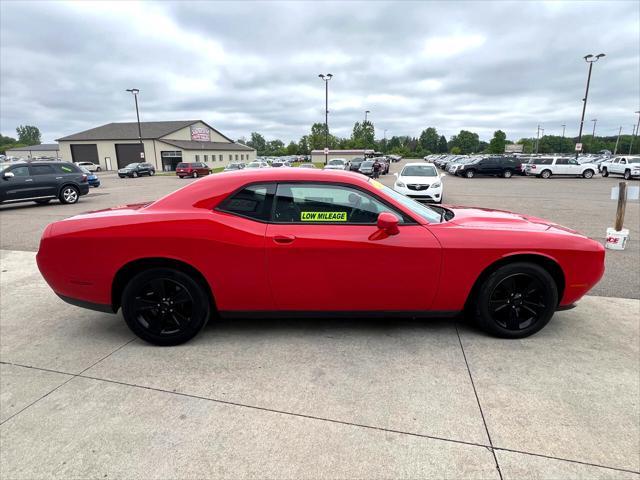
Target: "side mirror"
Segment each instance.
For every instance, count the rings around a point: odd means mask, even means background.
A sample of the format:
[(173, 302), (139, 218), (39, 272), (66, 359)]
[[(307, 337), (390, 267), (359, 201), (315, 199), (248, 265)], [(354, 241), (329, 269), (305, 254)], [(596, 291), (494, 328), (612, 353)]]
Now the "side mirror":
[(4, 172), (3, 178), (6, 179), (12, 178), (14, 177), (14, 173), (10, 172), (6, 172), (5, 174)]
[(381, 230), (385, 231), (389, 235), (395, 235), (399, 233), (399, 227), (398, 229), (399, 220), (397, 216), (391, 213), (387, 212), (383, 212), (378, 215), (377, 222), (377, 227)]

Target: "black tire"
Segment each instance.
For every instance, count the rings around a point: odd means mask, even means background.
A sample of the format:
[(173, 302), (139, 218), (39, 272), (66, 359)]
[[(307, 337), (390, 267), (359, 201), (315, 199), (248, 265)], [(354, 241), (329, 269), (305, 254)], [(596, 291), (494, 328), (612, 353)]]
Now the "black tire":
[(189, 275), (181, 271), (169, 268), (152, 268), (138, 274), (131, 279), (124, 289), (121, 302), (123, 316), (130, 329), (140, 338), (155, 345), (168, 346), (181, 344), (193, 338), (208, 322), (211, 309), (209, 299), (205, 287)]
[(192, 178), (198, 178), (198, 172), (194, 171), (192, 174)]
[(510, 170), (505, 170), (503, 173), (503, 177), (506, 178), (511, 178), (513, 174), (514, 173)]
[(466, 170), (464, 175), (465, 175), (466, 178), (473, 178), (475, 175), (475, 171), (473, 170)]
[(589, 169), (588, 169), (583, 172), (583, 178), (588, 179), (594, 178), (593, 177), (595, 173), (593, 170)]
[(602, 171), (602, 175), (603, 177), (607, 177), (609, 176), (609, 172), (608, 172), (607, 168), (603, 168)]
[(61, 203), (66, 204), (74, 204), (78, 202), (80, 195), (78, 188), (72, 185), (64, 185), (61, 190), (58, 197)]
[(527, 337), (539, 331), (550, 321), (558, 304), (558, 289), (556, 283), (547, 270), (536, 264), (525, 262), (517, 262), (502, 266), (489, 275), (478, 288), (474, 301), (475, 320), (479, 327), (490, 334), (503, 338), (510, 338), (514, 339)]
[(138, 177), (138, 173), (135, 171), (130, 175), (134, 178), (137, 178)]
[(546, 169), (541, 172), (540, 177), (544, 179), (548, 179), (552, 176), (552, 172), (550, 170)]
[(149, 176), (151, 176), (155, 175), (155, 170), (150, 170), (149, 172)]
[(34, 201), (36, 204), (43, 205), (47, 204), (53, 199), (39, 199)]
[(629, 180), (631, 177), (631, 173), (629, 169), (626, 169), (624, 172), (623, 176), (625, 180)]
[(102, 170), (101, 167), (97, 167), (96, 170), (98, 172), (100, 172)]

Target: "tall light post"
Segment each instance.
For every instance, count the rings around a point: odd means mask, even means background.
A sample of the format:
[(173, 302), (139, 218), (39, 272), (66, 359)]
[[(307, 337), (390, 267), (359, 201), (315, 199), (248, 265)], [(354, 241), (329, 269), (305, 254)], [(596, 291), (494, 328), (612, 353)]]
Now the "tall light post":
[(372, 113), (368, 110), (365, 111), (364, 123), (368, 122), (367, 121), (367, 117), (369, 113)]
[(613, 155), (615, 156), (616, 155), (622, 130), (622, 128), (624, 127), (620, 126), (619, 131), (614, 149)]
[(319, 76), (325, 83), (325, 166), (328, 161), (328, 114), (329, 113), (328, 106), (328, 84), (331, 79), (333, 75), (329, 73), (327, 74), (319, 74)]
[[(585, 114), (588, 95), (593, 64), (606, 55), (604, 53), (600, 53), (594, 57), (594, 55), (590, 54), (583, 57), (585, 61), (589, 64), (588, 77), (586, 87), (585, 95), (583, 99), (583, 106), (580, 125), (578, 139), (577, 143), (581, 143), (582, 132), (584, 123), (584, 118)], [(576, 149), (576, 161), (579, 153)]]
[(638, 122), (635, 128), (631, 138), (629, 151), (629, 155), (631, 155), (633, 143), (638, 134), (638, 130), (640, 129), (640, 111), (636, 111), (635, 113), (639, 115)]
[(138, 132), (139, 136), (139, 140), (141, 148), (141, 152), (142, 154), (141, 159), (144, 159), (144, 145), (142, 139), (141, 131), (141, 127), (139, 113), (139, 109), (138, 105), (137, 96), (139, 92), (139, 89), (135, 88), (133, 89), (126, 89), (126, 91), (132, 93), (134, 97), (136, 112)]
[(387, 151), (387, 144), (386, 137), (387, 129), (384, 129), (384, 153), (388, 152)]
[(539, 143), (540, 135), (540, 131), (541, 129), (539, 124), (537, 127), (537, 130), (536, 142), (535, 151), (536, 155), (538, 152)]
[(563, 129), (562, 134), (562, 139), (560, 153), (563, 153), (564, 148), (564, 144), (565, 134), (566, 124), (562, 124)]
[(591, 121), (593, 122), (593, 126), (592, 139), (595, 139), (595, 131), (596, 127), (597, 119), (592, 119)]

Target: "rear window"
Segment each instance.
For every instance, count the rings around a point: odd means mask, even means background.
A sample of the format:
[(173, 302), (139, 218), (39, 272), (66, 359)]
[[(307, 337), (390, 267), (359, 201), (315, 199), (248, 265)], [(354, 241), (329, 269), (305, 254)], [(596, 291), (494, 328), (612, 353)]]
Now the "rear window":
[[(52, 165), (52, 167), (55, 171), (57, 173), (69, 174), (70, 173), (79, 173), (79, 168), (80, 168), (80, 171), (88, 170), (83, 167), (79, 167), (74, 165), (66, 163), (62, 163), (60, 164), (56, 164)], [(88, 164), (91, 165), (93, 164)]]
[(218, 208), (218, 210), (253, 219), (260, 221), (269, 221), (271, 214), (271, 208), (275, 191), (275, 185), (271, 184), (251, 185), (234, 194), (222, 202)]
[(55, 172), (52, 166), (48, 165), (32, 165), (29, 167), (31, 175), (41, 175), (54, 174)]
[(551, 165), (553, 161), (553, 158), (536, 158), (529, 161), (530, 164), (543, 165)]

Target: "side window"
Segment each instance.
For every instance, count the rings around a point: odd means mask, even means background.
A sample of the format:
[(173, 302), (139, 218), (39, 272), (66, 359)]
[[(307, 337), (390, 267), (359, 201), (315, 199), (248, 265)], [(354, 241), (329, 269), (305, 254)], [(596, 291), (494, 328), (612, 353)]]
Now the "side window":
[(79, 173), (77, 167), (72, 165), (66, 164), (62, 163), (64, 164), (57, 164), (52, 166), (54, 169), (56, 173), (66, 174), (73, 173)]
[(569, 164), (568, 159), (562, 158), (560, 158), (556, 160), (556, 165), (567, 165)]
[(273, 221), (277, 223), (308, 223), (323, 224), (327, 223), (348, 224), (375, 224), (379, 213), (384, 212), (395, 213), (399, 218), (403, 217), (365, 192), (345, 186), (328, 184), (279, 184), (276, 194), (276, 202)]
[(573, 165), (578, 165), (578, 162), (574, 159), (569, 159), (568, 162), (568, 164)]
[(623, 159), (620, 160), (620, 164), (624, 164), (628, 163), (625, 161), (627, 160), (623, 158)]
[(19, 167), (15, 167), (9, 171), (15, 175), (13, 176), (17, 176), (24, 177), (29, 176), (29, 168), (26, 166), (23, 166)]
[(55, 173), (53, 167), (49, 165), (33, 165), (29, 167), (30, 169), (31, 175), (42, 175), (53, 174)]
[(218, 210), (261, 221), (269, 221), (271, 214), (271, 208), (275, 191), (275, 184), (261, 185), (250, 185), (223, 201), (218, 208)]

